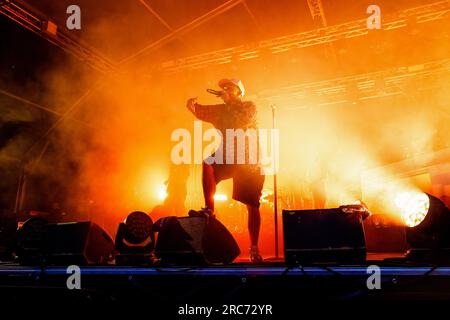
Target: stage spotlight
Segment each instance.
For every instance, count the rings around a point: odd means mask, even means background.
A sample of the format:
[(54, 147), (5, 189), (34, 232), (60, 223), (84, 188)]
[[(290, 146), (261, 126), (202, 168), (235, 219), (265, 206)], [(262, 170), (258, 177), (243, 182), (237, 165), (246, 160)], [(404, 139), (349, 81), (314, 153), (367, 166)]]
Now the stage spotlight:
[(223, 194), (215, 194), (214, 196), (214, 200), (219, 201), (227, 201), (228, 199), (227, 195)]
[(42, 26), (42, 31), (49, 35), (54, 36), (58, 35), (57, 34), (58, 27), (57, 26), (55, 23), (49, 20), (46, 21), (45, 20)]
[(402, 193), (397, 196), (396, 205), (400, 208), (402, 217), (406, 227), (406, 239), (411, 248), (407, 254), (409, 259), (433, 262), (435, 260), (443, 260), (450, 261), (450, 211), (440, 199), (425, 193)]
[(415, 192), (403, 192), (398, 194), (395, 201), (397, 206), (400, 210), (402, 220), (407, 227), (414, 227), (422, 222), (427, 214), (430, 205), (430, 201), (428, 197), (425, 193)]
[(115, 243), (116, 249), (119, 253), (116, 257), (116, 263), (124, 265), (125, 264), (131, 265), (138, 264), (147, 264), (152, 262), (154, 245), (154, 239), (153, 222), (149, 215), (143, 212), (136, 211), (129, 214), (125, 221), (119, 224)]
[(167, 198), (168, 194), (166, 188), (167, 187), (161, 187), (158, 191), (158, 198), (161, 200), (165, 200)]
[(48, 222), (44, 219), (40, 218), (31, 218), (25, 221), (21, 227), (17, 232), (17, 238), (16, 243), (15, 252), (18, 258), (19, 263), (27, 265), (39, 263), (42, 259), (42, 251), (46, 238), (48, 226)]

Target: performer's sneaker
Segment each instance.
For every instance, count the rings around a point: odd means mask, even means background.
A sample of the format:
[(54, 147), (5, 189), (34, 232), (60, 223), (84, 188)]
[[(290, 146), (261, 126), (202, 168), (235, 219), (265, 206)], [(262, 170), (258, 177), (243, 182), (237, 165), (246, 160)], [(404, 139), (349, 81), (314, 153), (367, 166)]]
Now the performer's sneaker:
[(201, 208), (201, 209), (197, 211), (195, 210), (190, 210), (187, 214), (191, 217), (201, 217), (212, 218), (216, 218), (212, 210), (206, 207), (205, 208)]
[(263, 262), (263, 259), (259, 252), (259, 250), (257, 246), (251, 246), (249, 254), (250, 258), (250, 261), (255, 264), (258, 264)]

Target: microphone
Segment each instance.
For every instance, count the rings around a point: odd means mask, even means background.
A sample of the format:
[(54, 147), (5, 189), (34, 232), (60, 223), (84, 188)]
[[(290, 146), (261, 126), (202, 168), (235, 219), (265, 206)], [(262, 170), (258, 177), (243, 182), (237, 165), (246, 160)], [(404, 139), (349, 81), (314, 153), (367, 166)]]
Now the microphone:
[(220, 97), (222, 95), (222, 91), (220, 91), (212, 89), (206, 89), (207, 92), (215, 95), (218, 97)]

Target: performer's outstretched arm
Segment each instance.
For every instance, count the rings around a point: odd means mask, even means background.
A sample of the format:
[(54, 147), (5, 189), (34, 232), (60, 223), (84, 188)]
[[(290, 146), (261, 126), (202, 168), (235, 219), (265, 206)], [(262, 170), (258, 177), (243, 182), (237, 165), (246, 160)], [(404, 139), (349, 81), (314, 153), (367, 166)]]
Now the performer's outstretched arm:
[(202, 105), (197, 102), (197, 98), (192, 98), (187, 101), (187, 107), (198, 119), (203, 121), (212, 123), (216, 123), (218, 118), (223, 114), (225, 106), (224, 104), (210, 105)]

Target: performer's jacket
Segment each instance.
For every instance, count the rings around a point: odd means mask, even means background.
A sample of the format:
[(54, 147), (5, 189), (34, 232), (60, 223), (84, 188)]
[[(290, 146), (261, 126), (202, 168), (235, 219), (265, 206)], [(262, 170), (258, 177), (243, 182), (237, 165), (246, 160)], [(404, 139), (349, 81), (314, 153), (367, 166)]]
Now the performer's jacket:
[[(224, 151), (223, 158), (225, 163), (227, 146), (226, 129), (237, 129), (241, 129), (248, 134), (255, 134), (254, 139), (255, 137), (256, 146), (254, 146), (250, 143), (250, 139), (246, 135), (245, 152), (245, 163), (249, 164), (249, 150), (256, 150), (256, 160), (259, 164), (259, 138), (257, 124), (257, 109), (254, 103), (250, 101), (240, 101), (230, 104), (202, 105), (197, 103), (195, 106), (194, 115), (200, 120), (211, 123), (222, 135), (223, 151)], [(235, 134), (233, 143), (234, 145), (235, 160), (236, 160), (237, 144), (237, 137)]]

